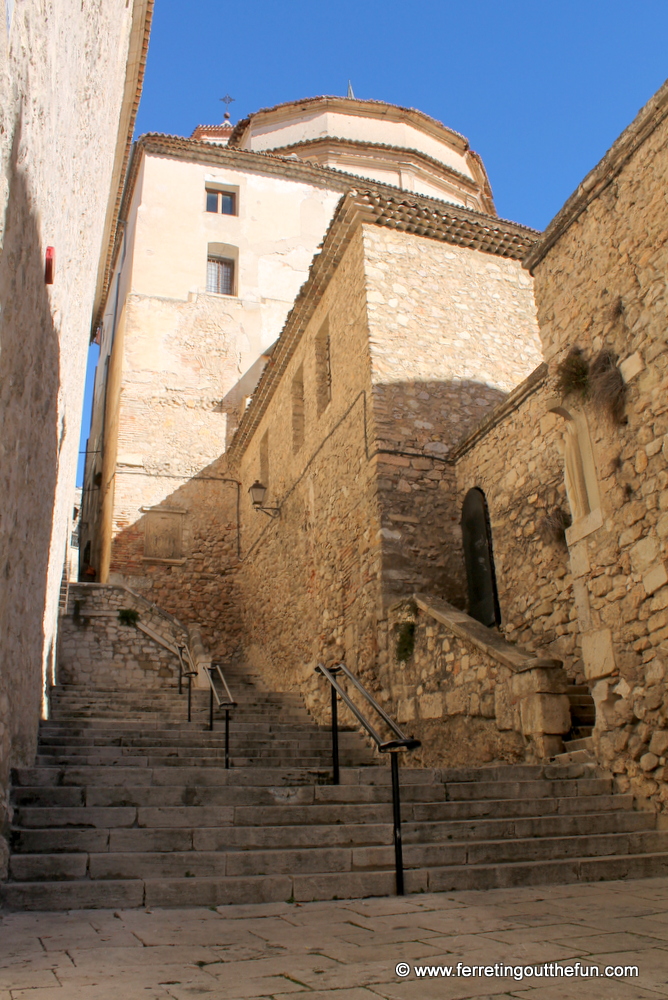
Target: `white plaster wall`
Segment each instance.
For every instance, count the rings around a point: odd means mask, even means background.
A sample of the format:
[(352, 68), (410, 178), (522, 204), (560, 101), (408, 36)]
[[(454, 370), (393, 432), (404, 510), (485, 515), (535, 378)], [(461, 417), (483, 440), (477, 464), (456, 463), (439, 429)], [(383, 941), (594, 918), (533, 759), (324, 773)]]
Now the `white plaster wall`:
[(284, 110), (271, 115), (258, 114), (257, 121), (252, 121), (243, 147), (256, 151), (267, 150), (325, 136), (331, 136), (378, 144), (384, 144), (418, 150), (457, 170), (468, 177), (472, 175), (463, 151), (456, 147), (444, 128), (441, 132), (437, 124), (421, 127), (402, 119), (401, 111), (382, 113), (371, 108), (345, 114), (321, 108), (313, 112), (296, 110), (288, 116)]
[[(304, 280), (314, 251), (324, 235), (341, 193), (277, 177), (150, 155), (145, 157), (144, 172), (138, 190), (137, 221), (130, 287), (133, 293), (171, 298), (186, 299), (189, 293), (206, 291), (207, 244), (217, 242), (231, 244), (239, 249), (238, 298), (246, 303), (263, 303), (267, 298), (291, 303)], [(206, 183), (227, 184), (238, 190), (238, 216), (207, 213), (204, 208)]]

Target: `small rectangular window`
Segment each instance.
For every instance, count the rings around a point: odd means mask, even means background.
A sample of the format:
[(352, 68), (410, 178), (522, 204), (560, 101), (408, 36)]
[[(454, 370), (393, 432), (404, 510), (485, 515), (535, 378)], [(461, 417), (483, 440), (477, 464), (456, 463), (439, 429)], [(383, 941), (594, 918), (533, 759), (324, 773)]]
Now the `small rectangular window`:
[(234, 193), (226, 192), (221, 192), (221, 210), (222, 214), (232, 215), (236, 215), (236, 197)]
[(326, 319), (317, 334), (315, 340), (316, 395), (317, 399), (317, 411), (319, 416), (325, 410), (331, 400), (331, 350), (329, 330), (329, 320)]
[(303, 365), (299, 367), (292, 383), (292, 424), (293, 452), (297, 453), (304, 443), (305, 431)]
[(265, 487), (269, 487), (269, 433), (267, 430), (260, 441), (259, 456), (260, 473), (259, 477), (260, 481)]
[(223, 191), (216, 189), (212, 189), (206, 188), (206, 211), (212, 213), (219, 213), (233, 216), (237, 214), (237, 200), (236, 193), (232, 191)]
[(209, 256), (207, 260), (207, 283), (206, 290), (210, 293), (230, 295), (234, 295), (234, 260), (226, 259)]

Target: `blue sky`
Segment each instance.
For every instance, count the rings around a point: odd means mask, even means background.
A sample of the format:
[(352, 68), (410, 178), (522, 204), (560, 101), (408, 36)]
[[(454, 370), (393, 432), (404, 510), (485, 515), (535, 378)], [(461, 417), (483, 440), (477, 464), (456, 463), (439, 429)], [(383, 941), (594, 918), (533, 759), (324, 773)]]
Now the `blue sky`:
[(220, 122), (225, 108), (219, 99), (229, 93), (235, 100), (230, 109), (233, 122), (260, 107), (319, 94), (345, 94), (349, 78), (357, 96), (419, 108), (467, 136), (473, 148), (484, 158), (500, 216), (543, 229), (582, 179), (668, 75), (668, 0), (455, 0), (426, 0), (412, 4), (404, 0), (280, 0), (156, 0), (144, 90), (137, 121), (136, 135), (151, 131), (189, 136), (196, 124)]

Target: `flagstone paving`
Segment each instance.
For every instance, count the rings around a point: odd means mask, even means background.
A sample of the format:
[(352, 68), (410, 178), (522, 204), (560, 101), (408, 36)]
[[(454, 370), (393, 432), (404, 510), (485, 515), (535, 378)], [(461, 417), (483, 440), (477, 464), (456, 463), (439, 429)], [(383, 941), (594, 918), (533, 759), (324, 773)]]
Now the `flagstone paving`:
[[(541, 1000), (630, 1000), (668, 997), (668, 877), (618, 882), (432, 894), (296, 904), (289, 902), (213, 908), (106, 910), (55, 912), (3, 912), (0, 916), (0, 1000), (160, 1000), (288, 998), (311, 1000), (482, 1000), (507, 997)], [(600, 978), (525, 975), (523, 966), (576, 965), (600, 967)], [(605, 966), (637, 966), (640, 975), (604, 977)], [(452, 976), (418, 976), (415, 966), (452, 967)], [(484, 974), (496, 963), (513, 967), (513, 977)], [(474, 975), (457, 974), (457, 963), (484, 969)], [(410, 970), (402, 977), (395, 969), (400, 962)]]

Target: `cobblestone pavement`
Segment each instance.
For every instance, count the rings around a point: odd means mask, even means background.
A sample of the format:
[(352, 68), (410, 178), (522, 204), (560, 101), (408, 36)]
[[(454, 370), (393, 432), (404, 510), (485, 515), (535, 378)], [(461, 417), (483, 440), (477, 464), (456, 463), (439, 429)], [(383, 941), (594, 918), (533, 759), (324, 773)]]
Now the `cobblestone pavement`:
[[(514, 997), (529, 1000), (605, 1000), (668, 997), (668, 878), (632, 881), (423, 895), (299, 904), (283, 903), (192, 909), (71, 911), (64, 913), (4, 913), (0, 918), (0, 1000), (187, 1000), (198, 996), (234, 1000), (305, 995), (310, 1000), (415, 1000)], [(603, 978), (606, 967), (638, 966), (639, 976)], [(420, 976), (417, 969), (427, 966), (451, 967), (452, 975)], [(581, 967), (599, 966), (600, 978), (581, 977)], [(557, 974), (553, 963), (573, 969), (581, 963), (572, 978)], [(538, 966), (543, 976), (526, 976), (524, 966)], [(512, 975), (503, 977), (500, 966), (513, 966)]]

